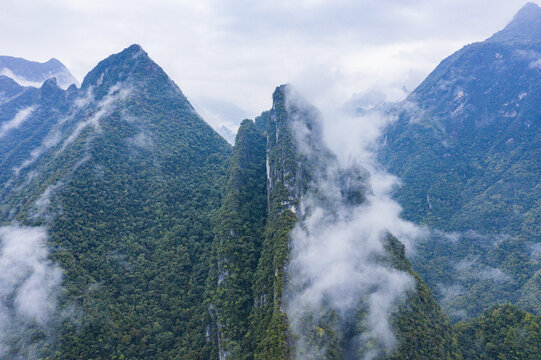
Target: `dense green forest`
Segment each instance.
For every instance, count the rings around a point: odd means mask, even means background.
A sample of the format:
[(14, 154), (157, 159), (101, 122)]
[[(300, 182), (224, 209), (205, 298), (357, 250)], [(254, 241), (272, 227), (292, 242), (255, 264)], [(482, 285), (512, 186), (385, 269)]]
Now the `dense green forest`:
[(492, 306), (480, 317), (464, 322), (459, 322), (454, 327), (460, 346), (463, 359), (502, 359), (531, 360), (538, 359), (541, 352), (541, 317), (527, 313), (510, 304)]
[[(0, 101), (0, 125), (22, 116), (25, 124), (0, 137), (0, 240), (9, 244), (7, 237), (37, 229), (45, 241), (35, 263), (21, 261), (24, 275), (11, 282), (0, 278), (0, 359), (239, 359), (246, 360), (311, 359), (540, 359), (541, 353), (539, 238), (539, 164), (540, 72), (524, 54), (539, 51), (539, 39), (525, 36), (512, 25), (485, 42), (469, 45), (447, 59), (403, 103), (390, 108), (399, 118), (386, 129), (380, 159), (405, 182), (394, 194), (404, 207), (404, 217), (434, 229), (431, 237), (418, 243), (410, 263), (403, 243), (388, 231), (377, 234), (377, 250), (354, 247), (356, 256), (367, 260), (358, 266), (376, 267), (398, 282), (387, 289), (384, 277), (357, 282), (364, 291), (342, 290), (344, 295), (356, 293), (353, 304), (343, 309), (332, 302), (343, 293), (327, 295), (300, 316), (291, 310), (295, 292), (302, 293), (320, 279), (307, 278), (295, 265), (295, 235), (309, 233), (313, 213), (323, 213), (322, 227), (352, 218), (371, 202), (370, 174), (360, 164), (344, 166), (325, 144), (319, 111), (287, 85), (278, 86), (272, 96), (272, 107), (254, 120), (243, 120), (232, 148), (197, 113), (182, 92), (140, 46), (134, 45), (100, 62), (78, 87), (63, 90), (50, 78), (40, 88), (24, 87), (0, 75), (0, 89), (9, 99)], [(43, 317), (20, 315), (18, 293), (30, 286), (47, 293)], [(36, 283), (31, 270), (58, 269), (59, 279), (45, 284)], [(390, 340), (386, 342), (369, 332), (380, 325)], [(390, 301), (381, 314), (372, 312), (373, 303)], [(390, 292), (407, 283), (397, 296)], [(22, 251), (9, 256), (31, 257)], [(371, 295), (385, 288), (380, 298)], [(325, 242), (337, 241), (332, 233)]]
[(541, 52), (541, 10), (536, 4), (527, 4), (507, 27), (485, 41), (468, 45), (445, 59), (404, 101), (389, 111), (398, 117), (384, 132), (379, 158), (404, 183), (395, 191), (395, 197), (404, 208), (403, 216), (407, 219), (430, 227), (432, 235), (419, 242), (412, 261), (414, 267), (428, 284), (443, 307), (454, 321), (480, 315), (493, 304), (510, 302), (539, 315), (541, 300), (538, 273), (541, 268), (541, 259), (536, 251), (541, 237), (541, 182), (541, 146), (541, 107), (541, 73), (528, 54)]
[[(48, 325), (57, 327), (56, 334), (43, 349), (41, 356), (53, 359), (209, 358), (211, 345), (204, 339), (205, 305), (202, 301), (210, 265), (209, 252), (214, 237), (211, 215), (221, 204), (220, 186), (231, 152), (231, 147), (199, 117), (177, 87), (157, 65), (137, 46), (133, 46), (101, 62), (86, 78), (78, 94), (73, 95), (47, 83), (42, 86), (40, 102), (53, 93), (59, 101), (49, 103), (56, 113), (50, 119), (49, 130), (67, 135), (19, 174), (4, 189), (2, 207), (20, 210), (3, 218), (5, 222), (12, 216), (22, 225), (32, 226), (48, 222), (50, 256), (63, 270), (62, 294), (55, 322)], [(23, 160), (40, 144), (33, 141), (23, 149), (24, 142), (4, 157), (8, 162), (4, 170)], [(24, 342), (10, 347), (10, 354), (25, 354)], [(48, 206), (36, 211), (34, 205), (46, 193)], [(36, 113), (36, 127), (46, 114)], [(32, 337), (45, 337), (44, 333), (38, 330)], [(34, 177), (28, 176), (33, 171), (39, 174)], [(73, 98), (81, 102), (73, 104)]]
[(215, 347), (213, 357), (218, 359), (218, 351), (221, 359), (227, 354), (233, 358), (241, 358), (253, 354), (254, 343), (249, 337), (250, 317), (254, 301), (254, 281), (261, 250), (267, 211), (266, 172), (265, 160), (266, 156), (266, 142), (263, 136), (257, 129), (253, 121), (244, 120), (237, 133), (236, 142), (230, 162), (227, 178), (223, 191), (222, 204), (215, 217), (212, 264), (207, 286), (207, 303), (212, 325), (211, 331)]

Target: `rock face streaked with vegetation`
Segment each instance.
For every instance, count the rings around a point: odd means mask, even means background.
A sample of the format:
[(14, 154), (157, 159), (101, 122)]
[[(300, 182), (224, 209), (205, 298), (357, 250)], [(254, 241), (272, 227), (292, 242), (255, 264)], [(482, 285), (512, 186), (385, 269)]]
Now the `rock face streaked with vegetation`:
[[(293, 281), (296, 274), (290, 270), (291, 230), (302, 223), (308, 209), (302, 199), (310, 191), (318, 192), (322, 197), (327, 196), (324, 189), (317, 188), (318, 176), (335, 176), (328, 169), (339, 169), (336, 158), (323, 144), (319, 127), (319, 114), (315, 108), (297, 97), (291, 102), (291, 88), (282, 85), (274, 93), (272, 110), (263, 113), (255, 122), (245, 120), (239, 129), (225, 189), (223, 203), (217, 217), (214, 264), (208, 284), (212, 295), (209, 301), (210, 325), (217, 357), (221, 359), (274, 359), (303, 358), (299, 353), (299, 336), (319, 350), (316, 358), (335, 359), (358, 357), (368, 354), (373, 345), (356, 340), (362, 336), (366, 304), (364, 299), (358, 298), (356, 315), (347, 321), (331, 308), (320, 308), (324, 315), (314, 324), (305, 326), (302, 333), (293, 333), (288, 315), (287, 283)], [(406, 300), (389, 315), (400, 346), (388, 355), (394, 359), (408, 357), (413, 359), (430, 358), (452, 359), (458, 355), (456, 344), (448, 318), (443, 314), (424, 283), (413, 271), (398, 240), (390, 235), (381, 239), (386, 255), (377, 261), (386, 263), (388, 267), (412, 276), (415, 285), (406, 295)], [(358, 181), (353, 181), (352, 174), (361, 174), (352, 170), (337, 172), (343, 200), (350, 207), (364, 204), (367, 189), (361, 175)], [(298, 140), (299, 121), (305, 126), (303, 145)], [(248, 217), (249, 210), (259, 209), (257, 213)], [(266, 192), (267, 197), (257, 198)], [(331, 208), (336, 205), (326, 202)]]

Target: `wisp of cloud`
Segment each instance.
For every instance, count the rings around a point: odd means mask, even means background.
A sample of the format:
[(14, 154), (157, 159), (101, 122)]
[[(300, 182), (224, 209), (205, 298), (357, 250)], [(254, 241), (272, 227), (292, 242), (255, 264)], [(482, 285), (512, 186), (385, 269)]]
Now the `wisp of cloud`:
[[(337, 156), (320, 168), (313, 178), (308, 190), (301, 199), (301, 220), (291, 234), (291, 257), (288, 269), (288, 283), (286, 291), (286, 309), (293, 333), (295, 355), (297, 359), (327, 359), (334, 352), (347, 359), (371, 359), (391, 353), (397, 345), (391, 322), (389, 317), (405, 298), (408, 290), (414, 288), (414, 280), (408, 273), (394, 269), (382, 259), (387, 257), (384, 243), (389, 233), (394, 234), (409, 247), (413, 246), (414, 239), (425, 234), (424, 230), (400, 218), (401, 207), (391, 198), (390, 192), (398, 182), (396, 178), (386, 173), (378, 166), (374, 152), (383, 126), (390, 120), (376, 110), (361, 117), (345, 113), (342, 109), (323, 107), (322, 118), (324, 135)], [(306, 160), (320, 157), (321, 151), (314, 147), (314, 139), (306, 135), (309, 131), (301, 120), (295, 120), (292, 126), (295, 135), (297, 149)], [(348, 192), (357, 192), (362, 189), (362, 201), (351, 201)], [(296, 107), (303, 106), (290, 92), (288, 100)]]
[(40, 342), (35, 342), (35, 336), (40, 335), (46, 338), (51, 333), (50, 328), (54, 319), (54, 315), (57, 310), (57, 296), (62, 277), (62, 273), (59, 267), (48, 259), (48, 251), (46, 246), (47, 234), (44, 227), (22, 227), (18, 225), (0, 226), (0, 358), (4, 358), (8, 354), (18, 353), (18, 358), (30, 359), (39, 357)]

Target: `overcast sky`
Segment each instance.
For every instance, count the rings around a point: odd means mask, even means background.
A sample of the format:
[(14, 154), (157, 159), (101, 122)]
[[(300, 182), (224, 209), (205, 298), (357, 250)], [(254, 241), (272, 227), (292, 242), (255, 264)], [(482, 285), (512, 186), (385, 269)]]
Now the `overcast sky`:
[(502, 28), (527, 1), (523, 0), (328, 0), (187, 0), (0, 0), (0, 53), (43, 62), (54, 56), (63, 62), (80, 81), (102, 59), (134, 43), (139, 43), (160, 66), (168, 73), (210, 123), (239, 121), (244, 117), (252, 117), (270, 107), (272, 90), (279, 84), (292, 83), (310, 99), (331, 96), (344, 100), (353, 94), (375, 89), (383, 91), (391, 101), (404, 96), (403, 88), (412, 91), (441, 60), (468, 43), (483, 40)]

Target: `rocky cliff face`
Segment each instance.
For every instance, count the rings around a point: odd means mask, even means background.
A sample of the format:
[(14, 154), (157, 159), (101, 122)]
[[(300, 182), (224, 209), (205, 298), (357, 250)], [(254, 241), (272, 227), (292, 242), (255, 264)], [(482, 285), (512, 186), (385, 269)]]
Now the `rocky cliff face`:
[[(380, 318), (388, 324), (392, 338), (397, 340), (393, 346), (380, 340), (369, 340), (370, 326), (362, 326), (372, 310), (367, 299), (375, 290), (366, 278), (363, 289), (351, 291), (330, 286), (324, 296), (332, 298), (352, 298), (352, 306), (345, 311), (323, 302), (314, 312), (303, 295), (318, 279), (305, 280), (306, 270), (299, 264), (297, 233), (306, 229), (309, 238), (314, 214), (325, 214), (320, 226), (338, 230), (329, 232), (326, 241), (330, 248), (342, 246), (338, 228), (347, 228), (358, 214), (370, 190), (366, 180), (369, 175), (361, 168), (354, 166), (344, 169), (323, 142), (318, 111), (287, 86), (279, 86), (273, 94), (273, 108), (254, 121), (245, 121), (240, 129), (230, 167), (230, 178), (218, 222), (215, 244), (218, 250), (210, 283), (214, 291), (210, 307), (210, 329), (218, 350), (216, 356), (221, 359), (266, 359), (311, 358), (331, 359), (354, 358), (368, 354), (380, 358), (416, 357), (419, 349), (438, 358), (452, 358), (455, 354), (452, 332), (448, 321), (431, 296), (427, 287), (413, 271), (405, 256), (403, 246), (390, 235), (376, 239), (382, 251), (373, 253), (359, 249), (358, 257), (366, 260), (366, 266), (380, 267), (385, 271), (402, 275), (413, 287), (387, 309), (391, 311)], [(265, 217), (244, 217), (240, 208), (261, 206), (261, 199), (253, 202), (254, 194), (239, 202), (247, 191), (261, 185), (263, 180), (267, 190)], [(239, 328), (234, 318), (248, 311), (250, 315), (247, 328)], [(352, 278), (352, 283), (363, 287), (355, 276), (363, 276), (354, 270), (343, 275)], [(312, 266), (327, 272), (325, 261), (315, 261)], [(260, 175), (248, 181), (247, 174)], [(253, 264), (257, 262), (255, 272), (247, 264)], [(330, 285), (321, 281), (323, 288)], [(410, 333), (420, 334), (411, 338)], [(253, 183), (258, 178), (259, 185)]]

